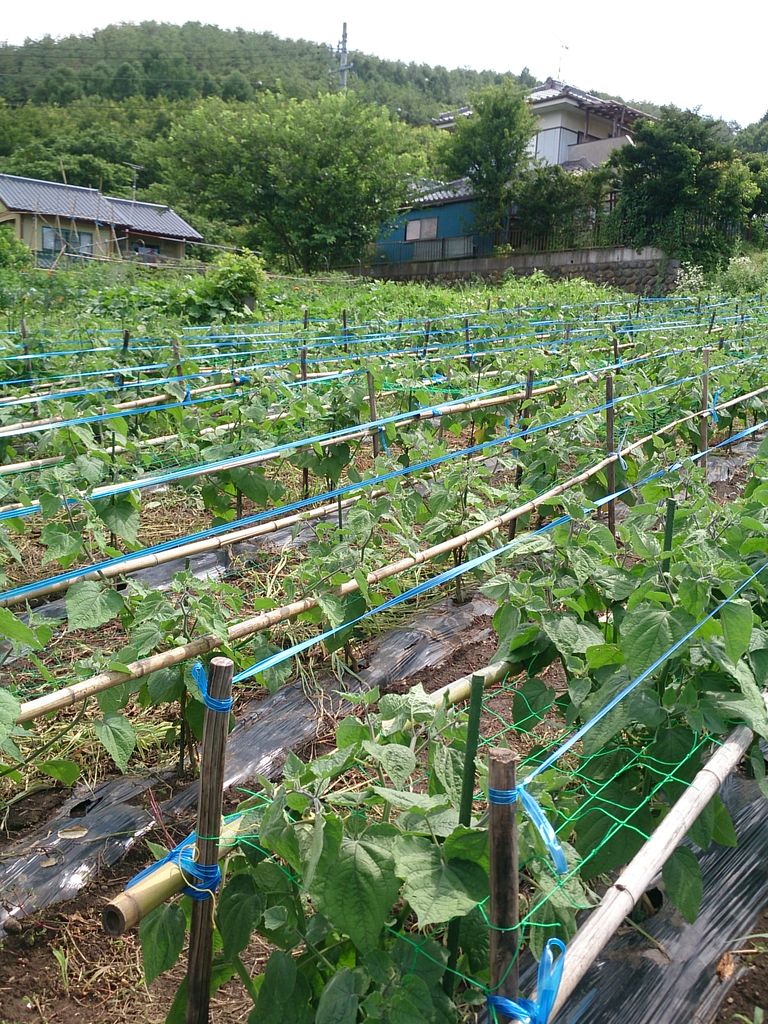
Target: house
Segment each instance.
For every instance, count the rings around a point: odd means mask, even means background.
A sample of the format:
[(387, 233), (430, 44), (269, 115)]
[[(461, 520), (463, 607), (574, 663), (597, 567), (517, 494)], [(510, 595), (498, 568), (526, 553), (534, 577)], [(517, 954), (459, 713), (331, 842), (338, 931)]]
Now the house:
[[(637, 121), (650, 115), (619, 102), (605, 99), (551, 79), (528, 94), (528, 101), (537, 119), (538, 129), (528, 146), (532, 162), (545, 165), (558, 165), (575, 172), (592, 169), (606, 162), (615, 149), (632, 143), (631, 130)], [(475, 224), (475, 201), (469, 180), (461, 179), (446, 184), (426, 183), (415, 195), (408, 207), (401, 211), (394, 223), (382, 228), (375, 246), (374, 259), (375, 263), (437, 260), (490, 255), (494, 240), (488, 235), (477, 232)], [(442, 113), (431, 122), (435, 128), (452, 131), (458, 119), (472, 116), (471, 108), (465, 106), (454, 112)]]
[(107, 196), (94, 189), (0, 173), (0, 224), (10, 224), (17, 238), (25, 243), (35, 252), (40, 265), (49, 266), (63, 257), (106, 259), (132, 258), (150, 262), (183, 259), (187, 242), (202, 241), (202, 236), (168, 206)]
[[(591, 169), (606, 162), (614, 149), (632, 142), (632, 128), (637, 121), (652, 116), (618, 101), (605, 99), (548, 77), (545, 83), (537, 87), (528, 94), (528, 102), (538, 122), (538, 129), (531, 142), (529, 150), (533, 159), (547, 165), (559, 164), (567, 169)], [(445, 112), (432, 120), (433, 126), (448, 131), (453, 130), (458, 119), (472, 116), (472, 108), (465, 106), (454, 112)]]
[(478, 234), (475, 227), (475, 200), (471, 183), (465, 178), (446, 183), (424, 182), (416, 190), (410, 204), (399, 212), (395, 220), (381, 231), (375, 245), (375, 262), (429, 261), (487, 255), (493, 250), (493, 238), (489, 235)]

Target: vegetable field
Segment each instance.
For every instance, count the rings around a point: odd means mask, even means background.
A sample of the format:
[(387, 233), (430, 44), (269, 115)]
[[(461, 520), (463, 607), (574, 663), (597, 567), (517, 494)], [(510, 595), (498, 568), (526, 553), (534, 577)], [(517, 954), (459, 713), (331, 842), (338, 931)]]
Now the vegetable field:
[[(572, 284), (532, 282), (484, 292), (357, 286), (360, 292), (297, 294), (277, 319), (274, 306), (201, 325), (188, 316), (139, 315), (115, 289), (78, 318), (14, 300), (0, 342), (0, 659), (0, 792), (7, 820), (38, 791), (85, 793), (115, 775), (191, 780), (198, 772), (204, 719), (237, 722), (255, 701), (269, 708), (298, 681), (323, 718), (323, 695), (333, 694), (330, 741), (316, 754), (286, 750), (280, 778), (256, 773), (227, 805), (220, 833), (181, 841), (161, 824), (148, 845), (161, 863), (134, 884), (146, 984), (174, 969), (194, 921), (209, 912), (215, 922), (209, 988), (243, 992), (239, 1020), (317, 1023), (552, 1019), (590, 963), (579, 938), (584, 921), (598, 920), (619, 871), (646, 859), (669, 832), (659, 865), (666, 899), (691, 923), (707, 896), (699, 856), (714, 846), (736, 847), (737, 830), (717, 786), (741, 762), (768, 796), (760, 738), (768, 739), (766, 602), (768, 459), (768, 307), (762, 297), (631, 299)], [(368, 688), (360, 650), (373, 660), (380, 639), (438, 601), (458, 610), (479, 594), (492, 605), (493, 651), (457, 687)], [(18, 869), (57, 872), (68, 849), (87, 835), (87, 818), (23, 860), (12, 842), (0, 866), (0, 926), (10, 935), (43, 904), (18, 882)], [(213, 655), (232, 662), (234, 703), (211, 696)], [(192, 973), (162, 1009), (170, 1021), (190, 1020)], [(498, 747), (515, 751), (516, 782), (499, 785), (497, 771)], [(199, 858), (203, 838), (220, 846), (220, 868)], [(170, 880), (160, 897), (141, 902), (160, 872)], [(602, 942), (633, 909), (631, 900)]]

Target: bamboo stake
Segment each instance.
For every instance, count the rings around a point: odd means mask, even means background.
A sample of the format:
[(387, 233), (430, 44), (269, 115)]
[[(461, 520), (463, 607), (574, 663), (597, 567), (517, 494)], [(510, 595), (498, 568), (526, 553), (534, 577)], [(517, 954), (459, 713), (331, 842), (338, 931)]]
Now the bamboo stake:
[[(534, 370), (530, 369), (527, 372), (525, 393), (525, 397), (524, 401), (526, 405), (530, 402), (533, 391)], [(523, 473), (523, 467), (521, 462), (516, 468), (515, 477), (515, 487), (518, 491), (522, 483)], [(516, 535), (518, 519), (514, 519), (510, 524), (508, 534), (510, 540), (514, 539)], [(527, 421), (521, 420), (519, 426), (520, 430), (527, 430)]]
[[(375, 393), (373, 376), (371, 370), (366, 371), (368, 393), (369, 411), (369, 417), (371, 421), (376, 421), (378, 418)], [(377, 431), (372, 434), (372, 447), (374, 459), (378, 457), (380, 448), (379, 436), (379, 432)]]
[[(489, 834), (490, 936), (490, 989), (493, 994), (515, 999), (518, 995), (519, 983), (518, 949), (519, 943), (519, 878), (516, 803), (502, 804), (490, 802), (488, 821)], [(506, 748), (492, 748), (489, 754), (489, 789), (506, 791), (515, 789), (517, 757), (514, 751)], [(508, 1019), (500, 1014), (500, 1020)]]
[(752, 731), (742, 726), (732, 731), (724, 743), (694, 778), (684, 793), (663, 819), (652, 835), (620, 875), (573, 939), (569, 941), (562, 980), (550, 1019), (554, 1020), (594, 960), (643, 895), (645, 891), (730, 773), (735, 769), (752, 741)]
[(672, 549), (674, 526), (674, 522), (676, 507), (676, 499), (667, 497), (666, 506), (665, 531), (663, 548), (664, 556), (661, 567), (662, 577), (669, 572), (670, 564), (670, 559), (669, 555)]
[[(219, 855), (219, 831), (223, 801), (224, 767), (229, 714), (206, 707), (201, 762), (200, 792), (196, 840), (197, 863), (204, 866), (216, 865)], [(210, 984), (212, 968), (213, 898), (193, 901), (190, 931), (190, 941), (188, 958), (186, 1024), (207, 1024), (209, 1018)], [(210, 696), (217, 700), (227, 701), (231, 695), (234, 664), (229, 658), (216, 657), (211, 660), (208, 687)]]
[[(700, 435), (699, 448), (699, 452), (705, 452), (708, 447), (709, 389), (709, 349), (707, 348), (702, 353), (704, 368), (701, 386), (701, 409), (704, 414), (699, 421), (699, 431)], [(707, 457), (705, 454), (701, 460), (706, 475)]]
[[(182, 645), (131, 663), (128, 672), (107, 671), (23, 703), (16, 721), (22, 724), (48, 712), (70, 706), (78, 701), (133, 679), (141, 678), (157, 670), (179, 664), (188, 659), (208, 653), (221, 643), (221, 637), (208, 634)], [(456, 550), (506, 524), (512, 519), (526, 514), (591, 478), (617, 459), (617, 454), (613, 453), (587, 469), (523, 504), (471, 530), (385, 566), (368, 574), (366, 583), (374, 584), (442, 555)], [(293, 618), (318, 606), (317, 598), (309, 597), (234, 624), (227, 629), (227, 641), (239, 640)], [(624, 447), (624, 455), (628, 454), (674, 427), (702, 415), (699, 409)], [(349, 580), (335, 590), (336, 596), (344, 596), (360, 589), (357, 580)], [(723, 408), (753, 396), (747, 395), (723, 404)]]
[[(307, 347), (303, 346), (300, 353), (300, 378), (303, 382), (307, 382)], [(305, 500), (309, 495), (309, 471), (308, 467), (302, 467), (302, 493)]]
[[(608, 374), (605, 381), (606, 389), (606, 453), (610, 455), (615, 451), (615, 414), (613, 384), (613, 375)], [(615, 498), (607, 503), (608, 528), (615, 540), (616, 534), (615, 511)], [(608, 494), (613, 494), (616, 489), (615, 461), (611, 461), (606, 473)]]

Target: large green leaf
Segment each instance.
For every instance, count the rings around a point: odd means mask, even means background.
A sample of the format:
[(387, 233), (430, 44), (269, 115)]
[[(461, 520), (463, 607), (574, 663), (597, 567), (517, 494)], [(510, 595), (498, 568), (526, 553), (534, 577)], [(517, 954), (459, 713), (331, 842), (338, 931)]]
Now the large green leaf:
[(395, 873), (389, 843), (385, 840), (366, 837), (355, 839), (344, 837), (341, 842), (332, 871), (317, 871), (312, 892), (319, 910), (326, 915), (338, 929), (348, 935), (360, 950), (367, 951), (376, 947), (380, 933), (398, 895), (399, 883)]
[(563, 654), (570, 655), (575, 653), (583, 654), (588, 648), (604, 644), (604, 638), (598, 627), (588, 623), (581, 622), (573, 616), (565, 615), (558, 616), (545, 616), (542, 620), (542, 627), (558, 650)]
[(82, 581), (74, 584), (67, 592), (66, 605), (69, 630), (97, 628), (114, 618), (123, 609), (123, 600), (118, 592), (95, 581)]
[(753, 616), (751, 603), (746, 600), (734, 600), (727, 604), (721, 609), (719, 617), (723, 632), (726, 654), (733, 663), (737, 663), (749, 648), (753, 623)]
[(150, 985), (160, 974), (173, 966), (177, 961), (183, 947), (186, 930), (186, 921), (184, 913), (177, 903), (163, 903), (148, 914), (142, 921), (139, 928), (139, 937), (142, 949), (146, 984)]
[(687, 614), (678, 609), (669, 610), (653, 605), (640, 603), (625, 614), (621, 629), (621, 644), (627, 666), (633, 676), (640, 674), (660, 657), (692, 627), (693, 621)]
[(16, 720), (20, 711), (20, 705), (17, 699), (5, 689), (0, 688), (0, 745), (2, 745), (11, 734), (15, 726)]
[(678, 908), (687, 922), (693, 923), (698, 916), (703, 892), (703, 884), (699, 862), (693, 852), (686, 847), (678, 847), (663, 867), (662, 877), (669, 899)]
[(309, 1010), (310, 989), (304, 977), (299, 971), (295, 960), (288, 953), (278, 950), (272, 953), (266, 967), (255, 1008), (248, 1017), (249, 1024), (283, 1024), (286, 1020), (286, 1010), (290, 1007), (289, 1017), (292, 1023), (302, 1024), (312, 1019)]
[(8, 639), (16, 646), (26, 646), (34, 648), (39, 646), (38, 639), (35, 631), (6, 608), (0, 608), (0, 635)]
[(347, 968), (343, 968), (335, 973), (323, 990), (319, 999), (315, 1019), (315, 1024), (356, 1024), (362, 979), (360, 972), (356, 972)]
[(95, 508), (99, 516), (112, 533), (131, 544), (135, 544), (140, 524), (139, 510), (130, 498), (124, 496), (95, 502)]
[(136, 736), (132, 723), (124, 716), (117, 713), (106, 714), (102, 720), (95, 722), (94, 727), (98, 738), (121, 771), (125, 771), (129, 760), (136, 744)]
[(398, 744), (378, 744), (372, 741), (364, 741), (363, 746), (364, 750), (378, 763), (379, 763), (397, 788), (402, 788), (416, 768), (416, 756), (409, 746)]
[(419, 927), (446, 922), (455, 917), (467, 914), (488, 894), (487, 873), (476, 863), (465, 860), (445, 860), (439, 848), (429, 840), (412, 836), (398, 837), (395, 846), (395, 857), (397, 874), (404, 882), (403, 895), (417, 915)]
[(253, 929), (258, 923), (265, 908), (265, 899), (252, 877), (247, 874), (237, 874), (228, 881), (218, 899), (216, 921), (222, 939), (225, 956), (231, 960), (247, 946)]
[(55, 560), (61, 562), (66, 568), (83, 550), (83, 540), (84, 534), (82, 530), (75, 532), (69, 525), (54, 522), (45, 524), (41, 532), (41, 541), (46, 548), (45, 562)]

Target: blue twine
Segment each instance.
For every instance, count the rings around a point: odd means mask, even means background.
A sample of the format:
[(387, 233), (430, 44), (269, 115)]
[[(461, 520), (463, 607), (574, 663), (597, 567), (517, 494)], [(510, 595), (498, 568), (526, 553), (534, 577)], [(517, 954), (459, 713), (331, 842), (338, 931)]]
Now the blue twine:
[(221, 871), (218, 862), (210, 865), (199, 864), (194, 858), (197, 839), (196, 833), (192, 832), (161, 859), (145, 868), (126, 884), (126, 888), (130, 888), (153, 873), (165, 863), (175, 864), (186, 878), (192, 879), (194, 884), (186, 884), (181, 891), (195, 900), (202, 901), (209, 899), (218, 888), (221, 882)]
[(488, 794), (489, 803), (500, 805), (509, 805), (516, 803), (518, 799), (541, 837), (558, 873), (563, 874), (567, 873), (568, 867), (565, 854), (552, 826), (538, 802), (523, 786), (519, 785), (515, 789), (507, 790), (497, 790), (489, 787)]
[(718, 422), (717, 404), (720, 396), (722, 394), (723, 388), (717, 388), (714, 392), (711, 398), (710, 409), (710, 413), (714, 427)]
[[(489, 1008), (499, 1012), (522, 1024), (547, 1024), (560, 987), (564, 966), (566, 947), (561, 939), (552, 938), (547, 941), (538, 969), (536, 1000), (521, 999), (515, 1000), (496, 995), (488, 995), (487, 1000)], [(553, 950), (558, 950), (560, 955), (555, 959)]]
[(627, 427), (624, 431), (616, 451), (609, 453), (616, 456), (622, 470), (626, 472), (627, 468), (627, 463), (623, 457), (622, 452), (627, 436), (629, 428)]
[(200, 691), (205, 707), (215, 712), (224, 713), (229, 713), (233, 706), (234, 702), (234, 697), (222, 699), (215, 698), (210, 695), (208, 688), (207, 674), (202, 662), (198, 659), (193, 663), (192, 670), (192, 676)]

